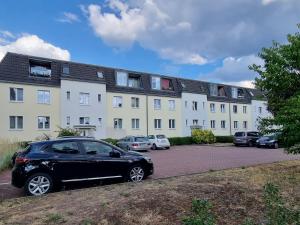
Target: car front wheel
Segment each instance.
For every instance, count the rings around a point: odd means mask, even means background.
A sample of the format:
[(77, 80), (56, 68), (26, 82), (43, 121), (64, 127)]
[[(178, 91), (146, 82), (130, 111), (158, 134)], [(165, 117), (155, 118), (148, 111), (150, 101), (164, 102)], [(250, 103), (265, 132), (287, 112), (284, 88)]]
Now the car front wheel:
[(279, 146), (278, 143), (274, 143), (274, 149), (278, 149)]
[(44, 173), (36, 173), (29, 177), (26, 182), (24, 188), (27, 195), (39, 196), (42, 195), (46, 194), (52, 191), (53, 185), (53, 181), (52, 179), (48, 174)]
[(144, 179), (145, 175), (144, 169), (139, 165), (134, 165), (136, 166), (133, 166), (129, 169), (128, 174), (129, 181), (136, 182), (140, 182)]

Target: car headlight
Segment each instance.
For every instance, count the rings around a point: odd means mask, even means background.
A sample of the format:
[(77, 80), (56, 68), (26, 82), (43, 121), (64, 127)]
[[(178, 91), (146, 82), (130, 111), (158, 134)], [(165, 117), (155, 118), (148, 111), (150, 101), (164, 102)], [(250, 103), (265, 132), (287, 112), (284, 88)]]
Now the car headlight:
[(275, 140), (271, 140), (268, 142), (273, 143), (275, 142)]
[(256, 140), (256, 143), (259, 143), (259, 140)]
[(148, 163), (152, 163), (152, 161), (150, 157), (146, 156), (144, 156), (144, 158)]

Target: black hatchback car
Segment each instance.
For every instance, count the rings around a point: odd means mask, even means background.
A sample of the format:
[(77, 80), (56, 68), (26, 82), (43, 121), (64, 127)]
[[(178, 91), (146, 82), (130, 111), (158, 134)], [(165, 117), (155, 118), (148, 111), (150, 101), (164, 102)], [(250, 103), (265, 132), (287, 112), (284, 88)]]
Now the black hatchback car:
[(22, 151), (17, 153), (13, 159), (14, 163), (14, 167), (12, 171), (12, 184), (19, 188), (24, 187), (25, 192), (29, 195), (41, 195), (50, 192), (55, 188), (64, 183), (72, 182), (98, 180), (119, 178), (123, 178), (130, 181), (137, 182), (142, 180), (153, 173), (153, 164), (150, 158), (139, 153), (135, 152), (126, 152), (119, 148), (102, 141), (86, 138), (65, 138), (60, 139), (45, 141), (31, 143), (27, 148)]

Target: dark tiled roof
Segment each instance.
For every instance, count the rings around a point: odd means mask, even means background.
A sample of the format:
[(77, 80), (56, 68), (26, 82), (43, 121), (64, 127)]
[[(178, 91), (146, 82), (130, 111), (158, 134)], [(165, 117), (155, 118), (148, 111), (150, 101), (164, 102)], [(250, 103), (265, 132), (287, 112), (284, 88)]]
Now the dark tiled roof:
[(181, 88), (182, 92), (190, 93), (201, 94), (206, 94), (207, 92), (207, 87), (206, 83), (201, 81), (195, 80), (185, 79), (179, 78), (177, 79)]

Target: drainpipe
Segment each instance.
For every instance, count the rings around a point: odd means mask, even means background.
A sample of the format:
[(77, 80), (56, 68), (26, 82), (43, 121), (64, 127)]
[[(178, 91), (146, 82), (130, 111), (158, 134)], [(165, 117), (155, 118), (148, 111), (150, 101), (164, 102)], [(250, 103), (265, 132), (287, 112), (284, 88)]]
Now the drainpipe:
[(230, 137), (232, 134), (232, 130), (231, 117), (231, 104), (229, 101), (229, 118), (230, 126), (229, 124), (230, 132)]
[(148, 114), (148, 95), (146, 95), (146, 127), (147, 137), (149, 135), (149, 131), (148, 124), (149, 123), (148, 120), (149, 115)]

